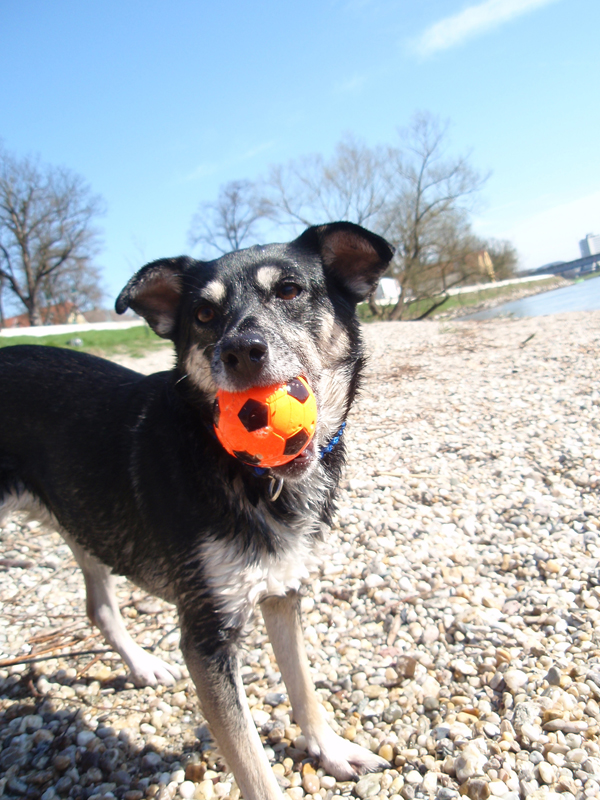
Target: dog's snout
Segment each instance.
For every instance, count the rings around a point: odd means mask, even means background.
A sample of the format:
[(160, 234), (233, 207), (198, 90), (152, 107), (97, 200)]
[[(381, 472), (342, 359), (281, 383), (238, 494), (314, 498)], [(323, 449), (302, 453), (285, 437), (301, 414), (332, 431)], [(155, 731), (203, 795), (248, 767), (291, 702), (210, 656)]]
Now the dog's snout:
[(266, 362), (268, 353), (268, 345), (262, 337), (256, 334), (238, 334), (227, 339), (222, 344), (220, 357), (227, 370), (231, 371), (238, 377), (250, 380), (257, 376)]

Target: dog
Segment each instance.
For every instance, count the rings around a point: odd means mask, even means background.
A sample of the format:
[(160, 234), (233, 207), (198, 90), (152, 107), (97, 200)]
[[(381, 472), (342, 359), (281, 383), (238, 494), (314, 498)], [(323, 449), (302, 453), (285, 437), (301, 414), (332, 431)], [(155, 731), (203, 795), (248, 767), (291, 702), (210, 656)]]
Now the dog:
[[(297, 723), (302, 727), (310, 756), (318, 757), (326, 772), (343, 781), (389, 766), (382, 758), (336, 735), (327, 723), (312, 684), (301, 630), (299, 590), (309, 559), (333, 513), (334, 496), (344, 462), (343, 426), (359, 384), (364, 358), (355, 305), (370, 295), (394, 254), (386, 240), (352, 223), (338, 222), (309, 228), (291, 243), (249, 247), (207, 262), (181, 257), (150, 262), (132, 277), (115, 302), (119, 314), (131, 308), (160, 336), (173, 341), (177, 360), (173, 370), (145, 376), (91, 355), (52, 347), (14, 346), (0, 350), (0, 510), (26, 509), (52, 525), (67, 541), (85, 577), (88, 616), (126, 663), (137, 684), (173, 683), (181, 672), (137, 646), (124, 628), (114, 591), (114, 575), (124, 575), (142, 588), (176, 605), (180, 619), (182, 652), (199, 697), (202, 710), (245, 800), (275, 800), (282, 796), (250, 714), (238, 666), (236, 648), (256, 604), (260, 606)], [(302, 375), (314, 392), (318, 410), (316, 434), (304, 451), (286, 465), (260, 471), (226, 452), (214, 436), (213, 411), (217, 392), (280, 384)]]

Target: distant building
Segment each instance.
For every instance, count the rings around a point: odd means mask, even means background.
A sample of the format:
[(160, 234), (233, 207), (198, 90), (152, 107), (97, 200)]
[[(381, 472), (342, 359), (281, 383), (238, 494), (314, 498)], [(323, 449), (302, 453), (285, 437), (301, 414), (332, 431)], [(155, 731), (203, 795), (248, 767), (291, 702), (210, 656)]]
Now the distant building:
[[(141, 318), (129, 310), (121, 316), (111, 309), (95, 309), (81, 313), (72, 302), (67, 301), (53, 305), (45, 306), (40, 309), (43, 325), (74, 324), (109, 322), (130, 322)], [(20, 315), (4, 319), (3, 327), (8, 328), (30, 327), (30, 321), (27, 312)]]
[(583, 239), (579, 243), (582, 258), (584, 258), (595, 255), (600, 254), (600, 235), (594, 235), (590, 233)]
[(129, 322), (141, 319), (139, 316), (130, 310), (121, 315), (117, 313), (114, 309), (104, 309), (96, 308), (89, 311), (82, 312), (86, 322), (91, 323), (116, 322)]
[[(79, 312), (74, 303), (66, 301), (61, 303), (45, 306), (40, 308), (40, 313), (43, 325), (52, 325), (70, 323), (72, 324), (85, 322), (83, 315)], [(29, 315), (24, 313), (10, 318), (4, 319), (4, 327), (9, 328), (30, 327)]]
[(600, 235), (596, 235), (589, 233), (579, 243), (581, 254), (581, 258), (567, 262), (561, 261), (552, 262), (536, 269), (524, 272), (523, 275), (535, 275), (548, 274), (559, 275), (571, 279), (575, 279), (584, 275), (600, 271)]

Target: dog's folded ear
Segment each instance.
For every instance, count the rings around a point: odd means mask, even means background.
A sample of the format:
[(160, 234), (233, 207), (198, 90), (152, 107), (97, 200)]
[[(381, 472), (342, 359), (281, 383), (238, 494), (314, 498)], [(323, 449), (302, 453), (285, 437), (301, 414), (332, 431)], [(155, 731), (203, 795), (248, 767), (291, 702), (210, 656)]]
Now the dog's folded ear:
[(189, 261), (185, 256), (180, 258), (162, 259), (149, 263), (137, 272), (129, 281), (117, 298), (115, 306), (117, 313), (122, 314), (129, 308), (144, 318), (158, 335), (164, 338), (171, 338), (175, 331), (177, 318), (177, 313), (181, 297), (183, 272)]
[(355, 224), (347, 222), (335, 222), (328, 224), (310, 227), (299, 236), (292, 244), (319, 253), (326, 272), (349, 292), (357, 302), (368, 297), (387, 268), (394, 254), (394, 248), (383, 238)]

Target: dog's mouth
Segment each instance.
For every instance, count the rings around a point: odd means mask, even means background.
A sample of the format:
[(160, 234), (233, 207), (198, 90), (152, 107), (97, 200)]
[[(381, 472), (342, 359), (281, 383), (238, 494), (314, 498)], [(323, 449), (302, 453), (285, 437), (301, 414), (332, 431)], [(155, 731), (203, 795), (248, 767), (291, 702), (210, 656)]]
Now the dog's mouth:
[(228, 453), (252, 468), (260, 475), (266, 472), (277, 480), (298, 480), (310, 471), (317, 460), (319, 449), (313, 439), (318, 415), (317, 402), (305, 375), (291, 377), (284, 383), (262, 387), (255, 384), (243, 392), (232, 392), (222, 388), (218, 391), (214, 406), (213, 421), (215, 434), (220, 443)]
[(272, 467), (270, 471), (276, 478), (280, 478), (284, 480), (299, 480), (314, 468), (318, 460), (318, 452), (314, 437), (303, 451), (292, 460), (282, 465), (276, 467)]

